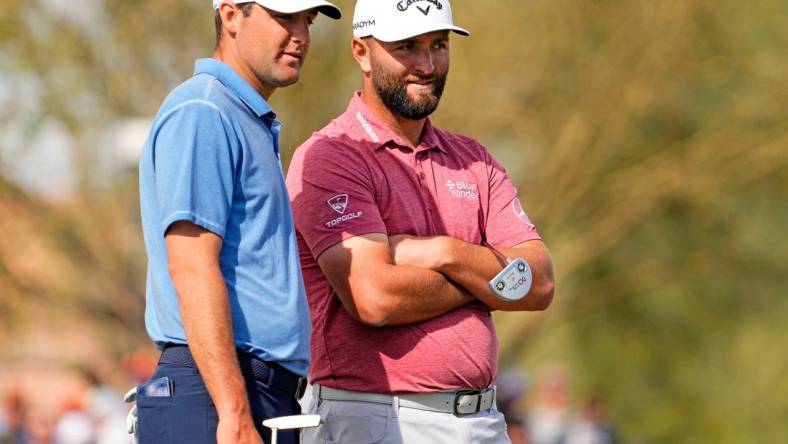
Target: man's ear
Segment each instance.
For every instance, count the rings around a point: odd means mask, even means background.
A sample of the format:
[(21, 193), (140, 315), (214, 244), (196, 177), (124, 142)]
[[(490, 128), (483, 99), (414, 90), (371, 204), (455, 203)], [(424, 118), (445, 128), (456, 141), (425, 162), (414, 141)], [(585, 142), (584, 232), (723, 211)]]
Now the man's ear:
[(353, 37), (351, 44), (352, 53), (355, 59), (364, 73), (368, 75), (371, 71), (371, 63), (370, 59), (371, 55), (371, 50), (368, 40)]
[(240, 20), (242, 16), (241, 10), (236, 5), (228, 1), (220, 3), (219, 10), (220, 16), (222, 20), (222, 27), (233, 39), (237, 33)]

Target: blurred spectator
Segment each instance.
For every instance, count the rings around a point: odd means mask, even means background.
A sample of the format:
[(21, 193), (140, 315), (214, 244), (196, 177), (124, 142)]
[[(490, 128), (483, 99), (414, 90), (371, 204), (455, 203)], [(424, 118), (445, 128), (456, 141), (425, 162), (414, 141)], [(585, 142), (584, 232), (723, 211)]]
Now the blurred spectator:
[(104, 418), (100, 423), (96, 431), (96, 439), (95, 444), (128, 444), (131, 440), (127, 432), (126, 416), (125, 414), (119, 415), (115, 414)]
[(602, 404), (597, 398), (592, 397), (584, 406), (578, 418), (573, 422), (568, 431), (565, 444), (614, 444), (615, 440), (612, 428), (605, 417)]
[(3, 401), (3, 409), (7, 430), (7, 441), (14, 444), (27, 442), (26, 439), (27, 433), (24, 427), (26, 414), (25, 413), (26, 408), (25, 403), (21, 395), (18, 391), (11, 391)]
[(122, 394), (100, 379), (97, 374), (87, 370), (85, 375), (91, 385), (86, 396), (87, 409), (94, 420), (95, 436), (95, 444), (124, 444), (130, 442), (126, 430), (126, 415), (129, 407), (122, 400)]
[(5, 409), (0, 404), (0, 444), (6, 444), (10, 441), (10, 437), (8, 421), (6, 417)]
[(41, 406), (36, 406), (26, 411), (26, 414), (22, 433), (19, 437), (19, 441), (15, 441), (14, 444), (57, 444), (54, 439), (54, 431), (57, 413)]
[(122, 393), (109, 382), (110, 377), (117, 378), (113, 382), (123, 389), (133, 386), (139, 378), (148, 379), (148, 370), (155, 365), (155, 357), (150, 358), (141, 353), (126, 363), (131, 364), (127, 369), (121, 366), (117, 372), (110, 366), (102, 367), (103, 373), (84, 366), (22, 366), (5, 372), (0, 389), (0, 444), (128, 444), (130, 439), (126, 431), (126, 416), (130, 407), (122, 401)]
[(572, 419), (572, 412), (570, 406), (570, 396), (567, 382), (564, 372), (558, 368), (552, 368), (546, 372), (542, 378), (537, 382), (535, 404), (527, 419), (526, 425), (528, 434), (533, 444), (565, 444)]
[(498, 410), (505, 416), (507, 427), (507, 431), (512, 444), (529, 444), (524, 425), (524, 415), (520, 406), (520, 402), (528, 387), (529, 383), (527, 376), (523, 371), (516, 367), (510, 367), (500, 371), (496, 383), (496, 399)]
[(64, 409), (54, 429), (54, 442), (58, 444), (92, 444), (94, 441), (94, 420), (84, 409), (79, 400), (70, 400)]

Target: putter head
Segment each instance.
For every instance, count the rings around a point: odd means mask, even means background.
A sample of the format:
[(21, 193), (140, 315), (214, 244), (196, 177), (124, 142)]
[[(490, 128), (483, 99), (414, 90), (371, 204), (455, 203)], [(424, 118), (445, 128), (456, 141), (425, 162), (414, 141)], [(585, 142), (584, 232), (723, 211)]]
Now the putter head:
[(263, 426), (273, 429), (281, 430), (296, 429), (317, 427), (322, 423), (322, 419), (320, 415), (295, 415), (291, 416), (286, 416), (273, 418), (263, 421)]

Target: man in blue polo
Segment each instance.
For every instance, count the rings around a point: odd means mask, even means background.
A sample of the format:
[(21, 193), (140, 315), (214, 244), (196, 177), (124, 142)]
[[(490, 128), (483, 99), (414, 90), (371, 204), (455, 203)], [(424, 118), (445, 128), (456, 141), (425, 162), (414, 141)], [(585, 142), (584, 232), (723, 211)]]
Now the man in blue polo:
[[(158, 112), (140, 162), (141, 209), (148, 264), (146, 324), (150, 336), (163, 352), (152, 379), (137, 388), (138, 438), (141, 443), (261, 443), (261, 437), (268, 439), (261, 423), (265, 418), (300, 413), (295, 396), (308, 365), (309, 320), (288, 198), (281, 169), (278, 139), (280, 127), (267, 101), (275, 89), (296, 83), (310, 44), (309, 27), (319, 12), (337, 20), (342, 15), (337, 7), (323, 0), (258, 0), (251, 2), (213, 0), (218, 43), (212, 58), (197, 60), (194, 77), (173, 90)], [(295, 443), (298, 437), (293, 433), (280, 435), (281, 442)]]

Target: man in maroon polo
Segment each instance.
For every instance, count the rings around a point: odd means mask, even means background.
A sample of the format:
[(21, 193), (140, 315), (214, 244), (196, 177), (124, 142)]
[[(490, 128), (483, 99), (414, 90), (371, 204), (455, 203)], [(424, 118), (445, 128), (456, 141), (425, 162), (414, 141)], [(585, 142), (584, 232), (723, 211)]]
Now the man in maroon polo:
[[(495, 407), (493, 383), (497, 372), (498, 346), (490, 310), (545, 310), (552, 300), (554, 284), (550, 255), (523, 209), (516, 190), (503, 168), (478, 141), (434, 127), (428, 117), (437, 107), (449, 68), (449, 31), (468, 36), (467, 30), (454, 26), (448, 0), (359, 0), (355, 9), (352, 49), (364, 77), (361, 91), (354, 94), (346, 112), (318, 132), (296, 151), (287, 177), (313, 325), (310, 387), (302, 403), (305, 412), (319, 413), (326, 422), (321, 428), (304, 432), (304, 442), (381, 443), (507, 443), (504, 420)], [(531, 267), (532, 285), (526, 297), (512, 302), (497, 297), (488, 284), (507, 264), (500, 257), (521, 258)]]

